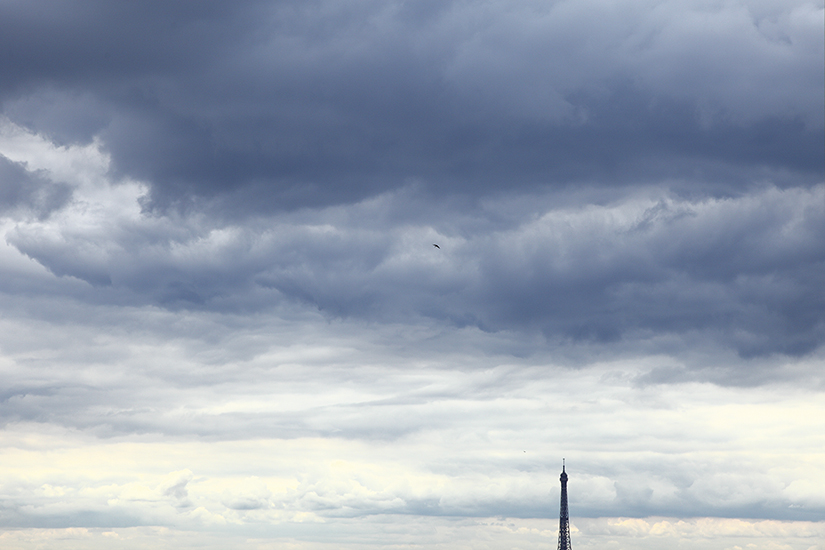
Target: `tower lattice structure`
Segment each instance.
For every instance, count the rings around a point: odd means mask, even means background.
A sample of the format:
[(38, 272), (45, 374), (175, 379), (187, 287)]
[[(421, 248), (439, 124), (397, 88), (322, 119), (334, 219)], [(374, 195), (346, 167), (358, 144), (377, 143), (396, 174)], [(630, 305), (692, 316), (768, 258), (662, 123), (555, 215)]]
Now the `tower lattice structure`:
[(564, 458), (563, 461), (563, 470), (560, 477), (561, 486), (560, 509), (559, 529), (558, 550), (571, 550), (572, 548), (570, 536), (569, 525), (568, 499), (567, 494), (567, 485), (568, 477), (565, 471)]

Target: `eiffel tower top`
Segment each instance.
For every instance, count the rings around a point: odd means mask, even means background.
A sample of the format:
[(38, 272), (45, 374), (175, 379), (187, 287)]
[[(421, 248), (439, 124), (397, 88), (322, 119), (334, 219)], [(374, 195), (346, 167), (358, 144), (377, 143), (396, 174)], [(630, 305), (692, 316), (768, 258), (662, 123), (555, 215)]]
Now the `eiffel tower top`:
[(572, 547), (570, 538), (569, 517), (567, 489), (567, 483), (568, 477), (565, 470), (564, 458), (563, 461), (563, 469), (560, 478), (561, 486), (560, 505), (558, 550), (571, 550)]

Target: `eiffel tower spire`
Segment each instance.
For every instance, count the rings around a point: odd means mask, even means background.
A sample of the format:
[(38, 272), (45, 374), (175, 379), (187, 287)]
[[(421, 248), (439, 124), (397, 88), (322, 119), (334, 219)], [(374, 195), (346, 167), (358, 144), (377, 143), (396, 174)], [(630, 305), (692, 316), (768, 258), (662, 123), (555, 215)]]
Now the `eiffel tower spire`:
[(568, 477), (565, 471), (564, 458), (563, 461), (563, 470), (560, 477), (561, 485), (560, 514), (559, 527), (558, 550), (572, 550), (569, 528), (569, 517), (567, 491), (567, 483)]

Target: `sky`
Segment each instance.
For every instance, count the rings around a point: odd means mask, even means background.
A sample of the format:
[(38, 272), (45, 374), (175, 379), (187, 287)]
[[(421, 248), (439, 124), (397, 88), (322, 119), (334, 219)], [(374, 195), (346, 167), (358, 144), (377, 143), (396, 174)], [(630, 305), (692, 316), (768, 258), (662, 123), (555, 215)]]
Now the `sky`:
[(825, 7), (822, 0), (302, 0), (177, 1), (0, 0), (0, 545), (5, 549), (495, 550), (556, 549), (562, 458), (567, 466), (572, 544), (578, 550), (825, 550)]

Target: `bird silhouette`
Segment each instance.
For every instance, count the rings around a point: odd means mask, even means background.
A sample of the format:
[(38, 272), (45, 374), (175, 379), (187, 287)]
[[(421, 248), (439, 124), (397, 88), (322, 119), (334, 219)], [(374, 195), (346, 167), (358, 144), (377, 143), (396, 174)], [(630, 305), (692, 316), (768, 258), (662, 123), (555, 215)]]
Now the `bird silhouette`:
[(440, 249), (440, 246), (439, 245), (434, 243), (433, 246), (436, 248)]

